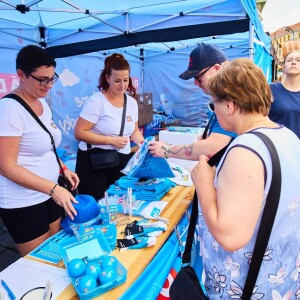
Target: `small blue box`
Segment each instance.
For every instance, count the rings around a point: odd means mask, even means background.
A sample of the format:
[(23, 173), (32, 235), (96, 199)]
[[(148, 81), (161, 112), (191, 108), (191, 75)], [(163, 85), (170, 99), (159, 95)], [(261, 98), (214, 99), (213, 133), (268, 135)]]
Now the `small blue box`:
[[(62, 241), (59, 246), (60, 246), (60, 251), (66, 268), (68, 271), (68, 265), (70, 261), (76, 258), (82, 259), (89, 262), (94, 261), (98, 261), (107, 256), (111, 253), (111, 247), (108, 242), (103, 233), (102, 230), (93, 230), (81, 236), (81, 240), (79, 243), (75, 236), (71, 237), (65, 241)], [(117, 262), (116, 267), (117, 276), (113, 280), (101, 285), (97, 279), (97, 287), (88, 292), (84, 293), (79, 291), (78, 286), (79, 278), (71, 278), (72, 283), (80, 299), (85, 300), (91, 299), (101, 294), (105, 293), (114, 288), (120, 285), (126, 281), (127, 271), (123, 265), (114, 257)]]
[(101, 230), (105, 237), (112, 251), (115, 249), (117, 240), (117, 229), (115, 224), (108, 223), (106, 224), (98, 225), (94, 225), (86, 226), (82, 228), (79, 229), (79, 234), (82, 235), (86, 234), (93, 231)]

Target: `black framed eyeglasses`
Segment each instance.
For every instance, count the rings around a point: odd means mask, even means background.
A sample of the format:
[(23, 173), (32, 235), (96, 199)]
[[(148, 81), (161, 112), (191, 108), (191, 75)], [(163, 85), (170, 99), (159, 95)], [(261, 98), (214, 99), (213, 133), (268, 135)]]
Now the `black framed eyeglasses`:
[(207, 105), (210, 110), (210, 111), (214, 112), (215, 108), (214, 103), (212, 102), (208, 103)]
[(55, 73), (55, 74), (52, 78), (48, 79), (40, 79), (36, 77), (30, 73), (29, 75), (40, 83), (40, 86), (46, 86), (50, 83), (53, 84), (59, 79), (59, 75)]
[(210, 66), (210, 67), (205, 70), (205, 71), (198, 75), (194, 77), (194, 79), (200, 82), (202, 77), (205, 76), (203, 75), (209, 71), (207, 70), (209, 70), (214, 66)]

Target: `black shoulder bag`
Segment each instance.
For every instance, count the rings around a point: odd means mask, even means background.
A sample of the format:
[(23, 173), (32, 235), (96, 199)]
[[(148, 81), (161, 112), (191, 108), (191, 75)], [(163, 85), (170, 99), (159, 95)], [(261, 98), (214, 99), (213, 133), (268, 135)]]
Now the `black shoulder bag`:
[[(87, 143), (87, 147), (90, 155), (91, 163), (93, 170), (97, 170), (107, 168), (115, 167), (119, 165), (119, 158), (116, 149), (104, 149), (97, 147), (91, 148), (91, 144)], [(124, 102), (122, 116), (121, 126), (119, 136), (122, 136), (123, 134), (125, 122), (126, 109), (127, 105), (127, 98), (125, 93), (124, 95)]]
[[(266, 145), (270, 153), (272, 161), (272, 179), (262, 216), (253, 253), (241, 299), (242, 300), (250, 300), (251, 298), (267, 246), (272, 229), (278, 207), (281, 190), (281, 171), (279, 158), (275, 147), (271, 140), (264, 134), (260, 132), (250, 132), (260, 137)], [(208, 299), (202, 289), (197, 276), (194, 270), (190, 265), (191, 261), (191, 252), (193, 240), (198, 214), (198, 201), (197, 194), (195, 191), (192, 207), (192, 211), (189, 226), (185, 250), (182, 256), (182, 266), (174, 280), (170, 288), (170, 300), (196, 300)]]
[(59, 175), (58, 180), (58, 184), (63, 187), (67, 189), (74, 197), (78, 194), (78, 190), (71, 190), (72, 187), (66, 177), (63, 169), (58, 155), (56, 149), (55, 143), (53, 137), (49, 131), (39, 118), (31, 108), (22, 98), (15, 94), (9, 94), (4, 97), (6, 98), (11, 98), (15, 100), (21, 104), (31, 115), (36, 121), (49, 135), (51, 140), (51, 144), (54, 152), (62, 174)]

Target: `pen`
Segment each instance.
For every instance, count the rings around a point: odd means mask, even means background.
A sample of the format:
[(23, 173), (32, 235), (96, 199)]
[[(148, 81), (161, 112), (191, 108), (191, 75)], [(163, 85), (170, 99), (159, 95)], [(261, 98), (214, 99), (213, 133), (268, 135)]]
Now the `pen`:
[(47, 280), (46, 283), (44, 292), (42, 300), (49, 300), (51, 298), (52, 288), (52, 282), (49, 281), (51, 280)]
[(4, 280), (1, 279), (1, 282), (4, 288), (8, 294), (9, 298), (9, 299), (14, 300), (17, 298), (15, 296)]

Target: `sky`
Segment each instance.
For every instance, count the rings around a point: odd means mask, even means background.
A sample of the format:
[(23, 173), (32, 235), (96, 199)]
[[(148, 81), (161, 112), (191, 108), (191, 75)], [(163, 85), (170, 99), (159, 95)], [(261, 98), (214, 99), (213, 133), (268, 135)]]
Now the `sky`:
[(262, 13), (263, 20), (262, 21), (265, 31), (273, 32), (280, 28), (280, 27), (292, 25), (296, 23), (300, 22), (300, 0), (267, 0), (267, 1), (263, 10)]

